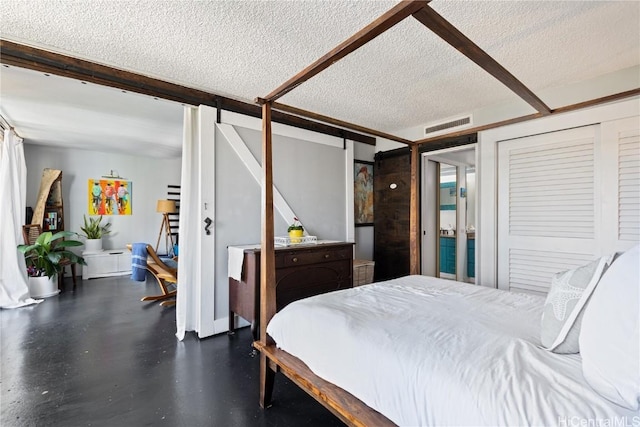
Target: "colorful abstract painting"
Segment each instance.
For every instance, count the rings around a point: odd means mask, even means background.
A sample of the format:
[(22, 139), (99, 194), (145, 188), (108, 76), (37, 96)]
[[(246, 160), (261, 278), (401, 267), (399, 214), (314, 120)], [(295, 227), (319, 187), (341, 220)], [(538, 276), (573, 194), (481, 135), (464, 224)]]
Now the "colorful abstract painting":
[(132, 215), (132, 182), (128, 181), (111, 179), (88, 179), (88, 211), (90, 215)]

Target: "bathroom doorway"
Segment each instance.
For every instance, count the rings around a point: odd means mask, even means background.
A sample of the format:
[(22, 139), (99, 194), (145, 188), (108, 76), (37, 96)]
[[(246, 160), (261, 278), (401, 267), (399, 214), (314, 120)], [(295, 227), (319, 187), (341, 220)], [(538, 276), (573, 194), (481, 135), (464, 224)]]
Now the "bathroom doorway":
[(476, 152), (475, 145), (423, 154), (422, 162), (422, 271), (424, 275), (475, 283), (475, 257), (476, 191)]

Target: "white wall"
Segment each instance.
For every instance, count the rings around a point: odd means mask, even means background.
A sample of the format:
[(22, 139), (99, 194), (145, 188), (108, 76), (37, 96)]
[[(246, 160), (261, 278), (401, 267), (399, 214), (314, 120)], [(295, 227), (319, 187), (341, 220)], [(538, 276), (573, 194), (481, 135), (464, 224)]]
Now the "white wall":
[(69, 231), (80, 232), (84, 214), (88, 215), (87, 188), (88, 180), (109, 174), (111, 170), (117, 171), (121, 176), (132, 182), (132, 216), (104, 216), (112, 225), (112, 232), (103, 239), (104, 249), (123, 248), (127, 243), (138, 242), (149, 242), (155, 246), (160, 228), (161, 215), (156, 212), (156, 203), (158, 199), (167, 199), (167, 184), (180, 184), (181, 158), (164, 159), (141, 156), (134, 156), (74, 149), (53, 148), (25, 143), (25, 155), (27, 167), (27, 205), (34, 208), (43, 168), (49, 168), (62, 170), (64, 213), (65, 228)]
[[(381, 138), (376, 138), (375, 152), (388, 151), (400, 148), (408, 147), (406, 144)], [(401, 133), (406, 133), (403, 131), (401, 131), (397, 133), (399, 137)], [(413, 138), (416, 139), (418, 138)]]

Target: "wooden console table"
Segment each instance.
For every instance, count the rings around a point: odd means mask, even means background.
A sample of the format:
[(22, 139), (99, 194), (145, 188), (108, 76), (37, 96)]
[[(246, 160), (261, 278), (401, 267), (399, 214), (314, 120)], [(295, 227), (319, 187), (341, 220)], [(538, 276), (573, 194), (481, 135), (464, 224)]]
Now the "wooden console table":
[[(280, 310), (293, 301), (331, 291), (353, 287), (353, 243), (339, 242), (324, 243), (320, 242), (318, 244), (283, 247), (275, 249), (276, 281), (276, 310)], [(253, 335), (256, 340), (259, 329), (260, 285), (260, 249), (244, 249), (242, 282), (229, 277), (229, 332), (233, 333), (235, 329), (235, 314), (250, 322)]]

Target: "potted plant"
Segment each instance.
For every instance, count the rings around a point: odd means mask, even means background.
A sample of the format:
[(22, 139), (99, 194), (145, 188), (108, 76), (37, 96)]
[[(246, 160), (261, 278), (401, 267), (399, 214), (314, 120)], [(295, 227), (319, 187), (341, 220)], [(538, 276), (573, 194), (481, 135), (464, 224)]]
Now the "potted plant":
[(48, 297), (57, 294), (59, 291), (57, 285), (57, 276), (68, 262), (74, 262), (82, 265), (86, 265), (84, 258), (74, 253), (67, 249), (74, 246), (81, 246), (82, 242), (75, 240), (64, 240), (64, 238), (75, 236), (75, 232), (61, 231), (54, 234), (48, 231), (41, 234), (33, 245), (18, 245), (17, 249), (24, 254), (27, 265), (27, 272), (29, 276), (29, 289), (31, 297), (38, 298)]
[(84, 226), (80, 228), (86, 238), (85, 246), (86, 252), (98, 252), (102, 251), (102, 237), (110, 232), (111, 223), (101, 224), (103, 218), (102, 215), (98, 217), (90, 217), (89, 219), (83, 214)]
[(297, 217), (294, 217), (294, 223), (289, 226), (288, 229), (289, 238), (291, 243), (301, 243), (303, 235), (304, 229)]

